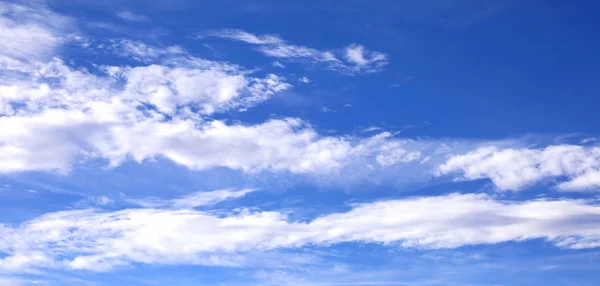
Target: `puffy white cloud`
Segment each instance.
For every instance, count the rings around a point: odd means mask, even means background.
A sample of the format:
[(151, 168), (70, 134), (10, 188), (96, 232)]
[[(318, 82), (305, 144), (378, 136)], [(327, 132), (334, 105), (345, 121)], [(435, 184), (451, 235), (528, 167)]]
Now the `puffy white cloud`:
[[(112, 91), (96, 84), (105, 80), (110, 82), (115, 79), (74, 81), (81, 82), (83, 86), (70, 87), (71, 78), (67, 77), (63, 79), (66, 83), (62, 89), (53, 89), (43, 84), (38, 87), (9, 86), (5, 88), (17, 90), (14, 94), (29, 98), (20, 106), (13, 106), (11, 100), (5, 105), (6, 115), (0, 118), (0, 128), (4, 131), (0, 136), (0, 172), (8, 172), (34, 170), (53, 170), (67, 172), (72, 164), (80, 160), (98, 157), (108, 159), (114, 167), (129, 158), (141, 161), (161, 156), (193, 169), (203, 169), (215, 167), (226, 167), (248, 171), (280, 170), (298, 173), (325, 172), (337, 170), (357, 160), (377, 155), (379, 147), (387, 141), (389, 134), (355, 142), (344, 138), (320, 136), (310, 125), (298, 119), (285, 119), (271, 120), (258, 125), (228, 124), (222, 121), (198, 119), (195, 113), (186, 114), (187, 109), (179, 110), (169, 90), (165, 102), (160, 102), (161, 86), (157, 81), (130, 87), (128, 82), (120, 96), (112, 96)], [(184, 97), (181, 102), (187, 101), (187, 108), (194, 98)], [(145, 109), (143, 104), (150, 104), (156, 108)], [(164, 67), (155, 67), (163, 75)], [(150, 74), (143, 79), (153, 78)], [(135, 77), (129, 82), (137, 82)], [(72, 77), (78, 79), (78, 73)]]
[[(391, 139), (389, 132), (368, 138), (322, 136), (309, 124), (297, 118), (275, 119), (253, 125), (215, 120), (210, 117), (215, 113), (236, 110), (244, 110), (268, 99), (274, 94), (292, 87), (284, 79), (273, 74), (256, 78), (252, 72), (234, 64), (206, 60), (191, 56), (186, 50), (177, 46), (161, 48), (126, 39), (97, 42), (91, 39), (94, 44), (84, 48), (84, 52), (98, 47), (118, 56), (134, 60), (128, 66), (108, 66), (98, 62), (87, 68), (70, 65), (60, 58), (60, 40), (56, 40), (26, 52), (25, 56), (38, 53), (48, 55), (23, 63), (18, 49), (7, 47), (4, 55), (22, 67), (15, 76), (0, 78), (0, 150), (0, 173), (28, 171), (34, 170), (68, 172), (73, 165), (91, 158), (104, 158), (114, 167), (129, 158), (139, 161), (162, 157), (193, 169), (224, 167), (252, 172), (267, 170), (330, 175), (346, 168), (373, 169), (373, 165), (386, 166), (418, 160), (418, 150), (402, 151), (405, 141)], [(3, 33), (19, 34), (25, 27), (34, 26), (54, 40), (65, 37), (62, 28), (46, 21), (40, 14), (63, 19), (41, 8), (37, 10), (15, 5), (2, 4), (4, 27)], [(263, 44), (283, 44), (283, 40), (270, 36), (260, 37), (233, 31), (232, 35), (250, 43)], [(68, 19), (58, 23), (68, 23)]]
[(92, 210), (78, 210), (49, 213), (15, 227), (0, 226), (0, 251), (8, 254), (0, 263), (0, 270), (13, 271), (34, 268), (56, 268), (104, 270), (134, 262), (154, 264), (176, 264), (181, 263), (223, 265), (237, 265), (244, 262), (236, 257), (245, 253), (258, 252), (315, 245), (325, 246), (343, 242), (394, 244), (404, 247), (429, 248), (453, 248), (467, 245), (486, 244), (533, 239), (544, 239), (564, 248), (590, 248), (600, 246), (600, 207), (596, 202), (581, 200), (540, 200), (513, 202), (495, 200), (485, 195), (463, 194), (451, 194), (446, 196), (410, 198), (358, 204), (346, 212), (323, 215), (307, 222), (291, 222), (284, 214), (274, 211), (245, 211), (220, 215), (189, 209), (128, 209), (111, 212)]
[[(16, 77), (6, 77), (0, 80), (0, 127), (4, 131), (0, 135), (0, 172), (8, 172), (34, 170), (55, 170), (66, 172), (72, 164), (78, 160), (93, 157), (107, 158), (115, 165), (130, 156), (140, 160), (157, 156), (164, 156), (190, 167), (201, 168), (213, 166), (218, 160), (218, 154), (203, 153), (218, 147), (222, 140), (235, 139), (236, 135), (229, 133), (242, 129), (242, 134), (258, 136), (263, 133), (279, 136), (283, 132), (292, 130), (301, 123), (286, 120), (279, 123), (269, 122), (244, 131), (242, 126), (229, 126), (219, 121), (205, 121), (207, 115), (228, 110), (243, 110), (267, 99), (275, 93), (291, 87), (280, 78), (272, 73), (263, 78), (252, 77), (249, 72), (235, 65), (193, 58), (177, 48), (164, 50), (136, 43), (138, 48), (128, 54), (145, 59), (156, 59), (156, 63), (134, 66), (105, 66), (93, 73), (85, 69), (72, 68), (56, 57), (48, 62), (39, 61), (27, 64), (29, 68)], [(262, 138), (245, 138), (253, 148), (259, 148), (255, 141)], [(236, 147), (244, 141), (223, 143), (222, 147)], [(241, 166), (232, 157), (230, 162), (223, 165), (237, 168)], [(120, 41), (130, 48), (133, 42)], [(209, 159), (196, 161), (197, 156)], [(221, 149), (222, 154), (233, 150)], [(241, 157), (246, 156), (238, 152), (232, 152)], [(260, 154), (265, 154), (273, 150), (265, 150)], [(277, 140), (287, 140), (285, 135)]]
[(290, 87), (281, 77), (271, 74), (263, 78), (252, 77), (250, 72), (233, 64), (203, 60), (190, 56), (183, 49), (173, 48), (161, 49), (136, 42), (122, 40), (112, 42), (120, 47), (121, 54), (141, 61), (142, 65), (126, 66), (100, 66), (97, 71), (71, 67), (56, 57), (48, 62), (39, 61), (31, 65), (32, 69), (15, 78), (0, 79), (0, 127), (3, 131), (0, 135), (0, 172), (14, 172), (34, 170), (51, 170), (66, 173), (74, 163), (90, 158), (105, 158), (114, 166), (130, 158), (140, 161), (161, 156), (193, 169), (225, 167), (247, 171), (278, 170), (300, 173), (326, 172), (338, 170), (362, 158), (376, 156), (378, 146), (384, 144), (385, 138), (363, 140), (350, 138), (321, 136), (307, 123), (295, 118), (271, 120), (257, 125), (231, 124), (209, 118), (212, 113), (233, 110), (243, 110), (267, 99), (274, 94)]
[(259, 36), (240, 30), (218, 30), (205, 33), (199, 37), (210, 36), (224, 38), (239, 41), (258, 46), (258, 51), (269, 57), (284, 59), (296, 59), (309, 61), (313, 64), (321, 64), (332, 70), (347, 74), (359, 74), (377, 72), (382, 70), (384, 66), (388, 64), (388, 56), (383, 53), (367, 50), (364, 46), (356, 44), (351, 44), (344, 49), (327, 51), (319, 50), (312, 48), (290, 44), (284, 40), (276, 36), (271, 35)]
[(600, 188), (600, 147), (588, 147), (573, 145), (557, 145), (546, 147), (542, 149), (529, 149), (525, 148), (517, 149), (502, 149), (495, 147), (486, 147), (461, 155), (453, 156), (438, 168), (437, 175), (449, 174), (457, 172), (462, 174), (461, 179), (470, 180), (488, 178), (501, 190), (518, 190), (532, 185), (546, 179), (553, 179), (561, 181), (556, 188), (563, 190), (577, 190), (596, 189)]
[[(366, 139), (321, 136), (307, 123), (296, 118), (276, 119), (255, 125), (231, 124), (210, 118), (214, 113), (235, 110), (243, 110), (266, 100), (276, 93), (292, 87), (284, 79), (273, 74), (255, 78), (252, 72), (233, 64), (206, 60), (194, 57), (178, 46), (160, 48), (123, 38), (91, 46), (105, 48), (113, 54), (135, 60), (131, 66), (108, 66), (97, 63), (91, 68), (74, 67), (57, 57), (47, 60), (43, 58), (26, 63), (27, 69), (19, 69), (19, 75), (0, 79), (0, 164), (0, 173), (36, 170), (68, 172), (72, 165), (90, 158), (105, 158), (114, 166), (130, 158), (139, 161), (159, 157), (163, 157), (193, 169), (225, 167), (252, 172), (266, 170), (311, 173), (335, 172), (348, 165), (362, 166), (365, 158), (374, 161), (380, 147), (388, 141), (389, 134)], [(6, 29), (2, 32), (16, 34), (29, 25), (33, 25), (53, 38), (63, 38), (60, 28), (48, 27), (36, 13), (26, 14), (31, 8), (2, 5), (10, 16), (3, 17)], [(243, 34), (243, 40), (254, 43), (267, 44), (281, 43), (280, 39), (271, 36), (259, 37)], [(26, 53), (56, 53), (60, 40)], [(9, 47), (6, 56), (20, 61), (20, 56)], [(25, 16), (14, 17), (12, 10), (23, 11)], [(53, 15), (43, 9), (40, 15)]]
[(291, 86), (283, 81), (280, 77), (270, 74), (265, 78), (251, 78), (231, 67), (225, 67), (205, 61), (196, 61), (173, 66), (158, 65), (118, 68), (112, 68), (111, 71), (120, 78), (126, 80), (123, 97), (129, 99), (145, 101), (157, 108), (160, 112), (171, 115), (181, 108), (190, 108), (195, 109), (204, 114), (211, 114), (215, 112), (237, 108), (242, 109), (252, 106), (269, 98), (274, 93), (287, 89)]
[[(321, 136), (307, 123), (295, 118), (271, 120), (257, 125), (229, 124), (218, 120), (205, 120), (189, 109), (193, 105), (203, 114), (234, 104), (226, 99), (237, 94), (235, 89), (220, 88), (220, 84), (235, 86), (224, 73), (213, 77), (206, 85), (213, 85), (214, 92), (185, 87), (188, 72), (195, 76), (203, 71), (169, 69), (163, 66), (119, 69), (120, 77), (98, 78), (82, 72), (70, 71), (58, 80), (63, 83), (61, 88), (53, 88), (43, 83), (36, 86), (13, 85), (0, 87), (5, 116), (0, 118), (0, 128), (4, 131), (0, 136), (0, 172), (36, 170), (56, 170), (66, 173), (75, 162), (89, 158), (106, 158), (114, 166), (129, 158), (141, 161), (157, 157), (165, 157), (177, 163), (193, 169), (203, 169), (215, 167), (227, 167), (251, 172), (265, 170), (278, 170), (302, 173), (335, 171), (352, 164), (359, 165), (367, 159), (378, 155), (381, 147), (382, 156), (398, 157), (401, 150), (392, 151), (387, 143), (391, 134), (386, 133), (366, 139)], [(256, 81), (252, 88), (270, 90), (279, 83), (274, 79)], [(112, 88), (121, 77), (126, 79), (122, 89)], [(212, 76), (205, 75), (199, 81), (189, 82), (195, 87)], [(168, 83), (160, 82), (171, 80), (172, 73), (181, 73)], [(394, 148), (402, 148), (402, 141), (396, 141)], [(60, 69), (65, 66), (60, 62), (55, 62)], [(247, 80), (242, 77), (238, 77), (240, 83)], [(183, 80), (182, 88), (176, 85)], [(408, 162), (407, 158), (398, 161)], [(267, 94), (262, 90), (259, 95)]]

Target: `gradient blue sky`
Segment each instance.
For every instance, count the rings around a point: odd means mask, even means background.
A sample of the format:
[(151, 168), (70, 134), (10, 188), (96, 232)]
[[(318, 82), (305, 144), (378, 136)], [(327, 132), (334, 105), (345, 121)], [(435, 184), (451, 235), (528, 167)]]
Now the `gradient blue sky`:
[(0, 285), (535, 285), (596, 285), (600, 262), (600, 136), (599, 132), (600, 24), (598, 1), (440, 1), (188, 1), (184, 0), (114, 1), (47, 1), (0, 1)]

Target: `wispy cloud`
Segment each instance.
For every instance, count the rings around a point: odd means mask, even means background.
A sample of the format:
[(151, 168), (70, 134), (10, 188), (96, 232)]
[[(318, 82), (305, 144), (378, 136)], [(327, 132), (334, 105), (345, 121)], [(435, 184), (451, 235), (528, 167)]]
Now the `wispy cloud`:
[(70, 18), (45, 9), (44, 5), (33, 6), (10, 3), (0, 2), (0, 38), (3, 38), (0, 42), (0, 74), (4, 74), (11, 71), (15, 72), (30, 71), (34, 67), (30, 66), (36, 62), (50, 59), (58, 52), (61, 45), (76, 36), (72, 27), (73, 20)]
[(273, 63), (272, 61), (272, 66), (280, 68), (285, 68), (286, 66), (280, 62), (278, 61), (274, 61)]
[(119, 11), (116, 15), (121, 19), (128, 22), (148, 22), (151, 20), (147, 16), (139, 14), (136, 14), (129, 11)]
[(207, 206), (211, 206), (223, 201), (242, 197), (251, 192), (256, 191), (253, 189), (243, 189), (239, 190), (219, 190), (204, 192), (195, 192), (176, 199), (167, 200), (156, 198), (134, 199), (127, 199), (126, 202), (145, 207), (161, 207), (184, 208), (193, 208)]
[(359, 132), (364, 133), (375, 132), (383, 130), (383, 128), (375, 126), (371, 126), (364, 128)]
[[(59, 58), (23, 62), (21, 54), (16, 54), (8, 48), (2, 51), (4, 58), (9, 59), (14, 66), (3, 68), (2, 72), (11, 73), (14, 67), (21, 73), (14, 77), (3, 77), (0, 82), (0, 125), (3, 130), (0, 140), (0, 172), (9, 172), (31, 170), (57, 170), (64, 172), (69, 169), (73, 159), (100, 155), (116, 163), (130, 156), (118, 151), (128, 144), (117, 138), (130, 132), (144, 125), (156, 132), (161, 124), (169, 131), (157, 137), (182, 132), (189, 134), (172, 142), (178, 141), (196, 132), (207, 132), (219, 136), (227, 135), (218, 131), (227, 126), (221, 121), (206, 122), (203, 118), (212, 114), (229, 110), (243, 110), (268, 99), (271, 95), (292, 87), (283, 79), (271, 73), (262, 78), (250, 76), (251, 72), (232, 64), (205, 60), (191, 56), (179, 47), (160, 48), (129, 40), (109, 41), (104, 45), (122, 56), (137, 60), (142, 64), (123, 66), (98, 66), (95, 70), (71, 67)], [(16, 22), (3, 29), (4, 33), (16, 34), (34, 24)], [(293, 120), (264, 125), (267, 132), (292, 128)], [(40, 134), (20, 131), (38, 129), (47, 131), (44, 141), (49, 151), (45, 154), (38, 149)], [(58, 31), (38, 24), (37, 29), (59, 40), (63, 35)], [(243, 129), (247, 131), (241, 134), (260, 136), (257, 128)], [(51, 54), (61, 45), (58, 41), (45, 52)], [(96, 146), (90, 149), (78, 144), (86, 141)], [(165, 147), (161, 143), (150, 149), (156, 151)], [(146, 138), (141, 145), (150, 146), (145, 135), (138, 139)], [(175, 158), (190, 160), (184, 156), (173, 154)], [(111, 144), (103, 139), (118, 139)], [(65, 136), (59, 130), (67, 131), (71, 135)], [(198, 130), (198, 120), (203, 126)]]
[(333, 50), (320, 50), (304, 46), (290, 44), (278, 36), (270, 35), (259, 36), (240, 30), (217, 30), (204, 33), (198, 37), (217, 37), (239, 41), (258, 46), (258, 50), (267, 56), (281, 59), (304, 60), (312, 64), (323, 65), (329, 69), (337, 71), (341, 73), (350, 75), (377, 72), (382, 71), (384, 67), (388, 64), (388, 56), (384, 53), (367, 50), (364, 46), (357, 44), (351, 44), (344, 48)]

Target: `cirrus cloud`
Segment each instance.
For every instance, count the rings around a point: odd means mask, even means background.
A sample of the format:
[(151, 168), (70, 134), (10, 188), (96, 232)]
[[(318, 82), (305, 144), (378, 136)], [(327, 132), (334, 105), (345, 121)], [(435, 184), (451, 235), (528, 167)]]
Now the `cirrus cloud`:
[(343, 49), (337, 50), (320, 50), (304, 46), (290, 44), (278, 36), (270, 35), (266, 35), (260, 36), (240, 30), (217, 30), (204, 33), (198, 36), (201, 38), (209, 36), (228, 39), (247, 43), (258, 46), (257, 50), (269, 57), (282, 59), (301, 60), (306, 60), (312, 64), (323, 65), (329, 69), (345, 74), (352, 75), (370, 73), (382, 71), (389, 61), (388, 55), (380, 52), (367, 50), (364, 46), (357, 44), (351, 44)]

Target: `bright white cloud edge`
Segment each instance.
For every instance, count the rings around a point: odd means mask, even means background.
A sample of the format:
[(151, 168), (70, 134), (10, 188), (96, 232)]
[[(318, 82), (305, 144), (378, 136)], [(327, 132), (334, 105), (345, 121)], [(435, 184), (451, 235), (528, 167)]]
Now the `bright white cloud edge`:
[(207, 206), (211, 206), (225, 200), (239, 198), (251, 192), (255, 191), (255, 189), (243, 189), (239, 190), (227, 189), (218, 190), (207, 192), (195, 192), (179, 198), (167, 200), (156, 198), (132, 199), (126, 199), (127, 203), (149, 208), (165, 207), (178, 208), (193, 208)]

